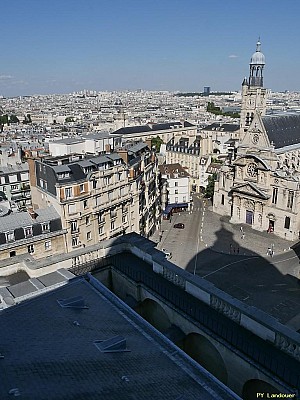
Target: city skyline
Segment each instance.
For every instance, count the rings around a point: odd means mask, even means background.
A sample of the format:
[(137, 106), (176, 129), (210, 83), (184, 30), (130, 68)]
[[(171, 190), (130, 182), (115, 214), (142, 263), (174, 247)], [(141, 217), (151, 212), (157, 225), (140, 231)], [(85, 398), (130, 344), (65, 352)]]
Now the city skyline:
[(297, 19), (300, 9), (300, 2), (291, 0), (284, 2), (267, 0), (250, 2), (233, 0), (229, 2), (215, 1), (180, 0), (144, 1), (131, 0), (125, 1), (117, 0), (113, 2), (90, 0), (65, 1), (27, 0), (23, 2), (3, 0), (1, 4), (2, 15), (7, 17), (2, 19), (0, 30), (2, 38), (6, 38), (0, 69), (0, 94), (7, 97), (20, 95), (66, 93), (85, 89), (101, 91), (136, 90), (202, 91), (205, 85), (216, 91), (240, 90), (242, 79), (249, 74), (249, 62), (259, 36), (262, 44), (262, 51), (266, 57), (264, 86), (274, 91), (300, 91), (300, 81), (296, 78), (300, 62), (300, 58), (294, 48), (294, 42), (300, 31)]

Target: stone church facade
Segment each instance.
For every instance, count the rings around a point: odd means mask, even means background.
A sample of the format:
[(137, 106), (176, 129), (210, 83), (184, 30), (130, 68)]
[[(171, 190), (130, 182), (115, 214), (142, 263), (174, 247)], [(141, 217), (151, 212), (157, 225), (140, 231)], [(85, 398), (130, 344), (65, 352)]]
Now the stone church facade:
[(229, 216), (232, 223), (251, 225), (253, 229), (260, 231), (267, 231), (290, 241), (299, 239), (300, 223), (299, 211), (300, 201), (300, 113), (284, 113), (276, 115), (266, 115), (266, 103), (267, 91), (263, 87), (263, 69), (266, 61), (260, 50), (260, 43), (258, 41), (256, 51), (251, 58), (249, 79), (244, 79), (242, 86), (242, 104), (240, 124), (240, 139), (235, 158), (222, 167), (219, 174), (219, 178), (215, 185), (213, 209), (216, 213)]

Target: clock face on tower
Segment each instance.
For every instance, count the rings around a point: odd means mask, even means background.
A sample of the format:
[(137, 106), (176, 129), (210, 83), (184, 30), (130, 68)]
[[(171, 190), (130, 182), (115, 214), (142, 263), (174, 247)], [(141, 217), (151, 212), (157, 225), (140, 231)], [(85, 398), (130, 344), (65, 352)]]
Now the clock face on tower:
[(250, 163), (247, 167), (247, 175), (250, 177), (255, 177), (257, 173), (256, 170), (257, 167), (255, 163)]

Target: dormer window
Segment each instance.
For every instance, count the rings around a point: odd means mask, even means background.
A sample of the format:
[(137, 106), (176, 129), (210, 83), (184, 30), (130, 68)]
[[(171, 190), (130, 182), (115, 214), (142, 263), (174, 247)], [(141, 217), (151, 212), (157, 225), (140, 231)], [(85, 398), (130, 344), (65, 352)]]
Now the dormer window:
[(14, 231), (8, 231), (10, 232), (5, 232), (6, 242), (9, 243), (7, 242), (11, 242), (15, 241)]
[(25, 226), (24, 231), (25, 238), (30, 237), (34, 236), (33, 235), (33, 231), (32, 226), (28, 226), (30, 227), (26, 227)]
[(44, 233), (49, 232), (50, 230), (50, 222), (46, 222), (41, 224), (43, 234)]

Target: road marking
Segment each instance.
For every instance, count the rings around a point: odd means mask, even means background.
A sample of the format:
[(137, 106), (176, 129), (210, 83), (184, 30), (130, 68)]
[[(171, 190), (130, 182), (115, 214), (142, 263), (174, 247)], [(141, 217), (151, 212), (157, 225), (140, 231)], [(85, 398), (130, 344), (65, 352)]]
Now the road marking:
[(234, 262), (224, 265), (226, 266), (221, 267), (218, 269), (203, 276), (202, 277), (202, 278), (206, 278), (206, 277), (211, 275), (229, 266), (239, 263), (243, 261), (251, 260), (257, 258), (261, 258), (261, 256), (255, 256), (247, 258), (240, 260), (238, 260)]

